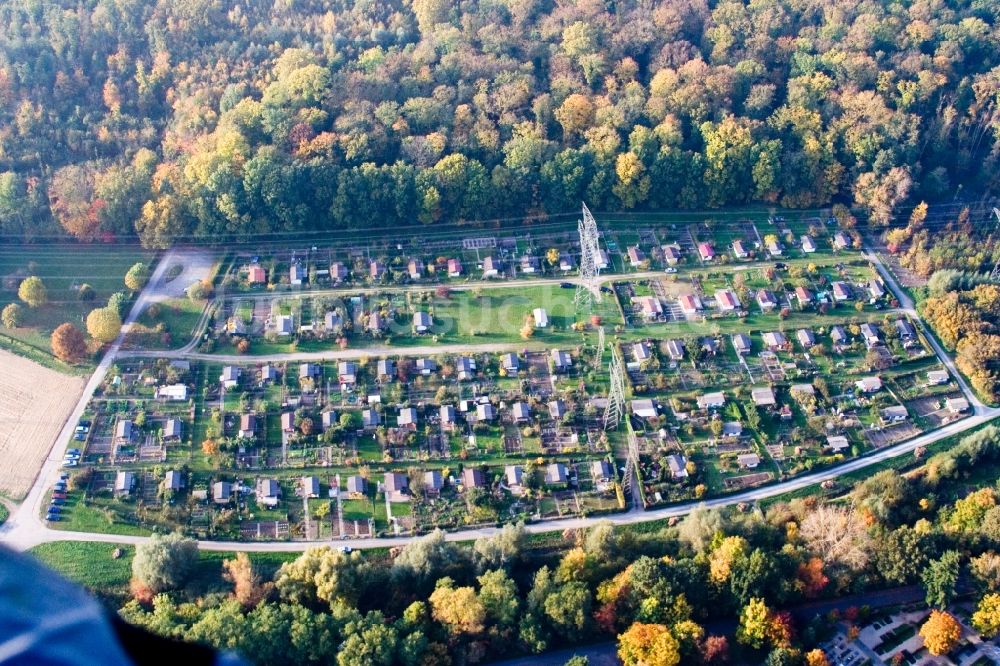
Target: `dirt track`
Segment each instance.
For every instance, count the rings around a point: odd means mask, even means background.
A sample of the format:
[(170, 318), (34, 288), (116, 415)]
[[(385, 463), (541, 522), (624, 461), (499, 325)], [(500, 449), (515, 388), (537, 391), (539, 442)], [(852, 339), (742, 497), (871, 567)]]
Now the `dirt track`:
[(0, 493), (16, 499), (23, 497), (31, 487), (41, 466), (81, 393), (84, 385), (84, 378), (65, 375), (8, 352), (0, 350), (0, 446)]

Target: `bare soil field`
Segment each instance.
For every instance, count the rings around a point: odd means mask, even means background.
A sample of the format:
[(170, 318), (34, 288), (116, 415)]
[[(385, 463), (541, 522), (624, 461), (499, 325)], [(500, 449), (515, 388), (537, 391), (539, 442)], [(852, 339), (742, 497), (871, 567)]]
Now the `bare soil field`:
[(16, 499), (23, 497), (29, 490), (45, 458), (74, 407), (85, 385), (85, 378), (65, 375), (8, 352), (0, 349), (0, 465), (0, 493)]

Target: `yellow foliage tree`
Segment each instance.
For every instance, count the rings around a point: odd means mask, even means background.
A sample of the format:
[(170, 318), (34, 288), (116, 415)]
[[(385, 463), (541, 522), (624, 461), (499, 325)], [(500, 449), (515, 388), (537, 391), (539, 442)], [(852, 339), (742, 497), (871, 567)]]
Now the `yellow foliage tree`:
[(117, 311), (114, 307), (104, 307), (95, 309), (89, 313), (86, 323), (87, 330), (91, 337), (103, 343), (109, 343), (115, 340), (118, 335), (122, 325), (120, 317)]
[(937, 656), (944, 655), (954, 648), (960, 639), (962, 632), (961, 625), (952, 615), (944, 611), (933, 610), (928, 619), (920, 628), (919, 634), (924, 640), (924, 645), (931, 654)]
[(587, 573), (589, 566), (588, 556), (582, 547), (577, 547), (570, 550), (565, 554), (560, 562), (556, 571), (557, 580), (564, 582), (583, 580), (587, 577)]
[(1000, 633), (1000, 594), (995, 593), (991, 593), (984, 596), (980, 601), (975, 612), (972, 614), (972, 622), (973, 626), (983, 637), (988, 639), (993, 637)]
[(736, 635), (738, 641), (755, 649), (763, 647), (769, 634), (771, 626), (771, 612), (762, 598), (751, 598), (741, 613)]
[(710, 570), (709, 575), (711, 581), (718, 583), (725, 582), (729, 578), (732, 566), (735, 561), (746, 554), (748, 545), (744, 538), (737, 536), (731, 536), (723, 539), (719, 546), (710, 554), (709, 559)]
[(561, 106), (555, 112), (555, 117), (562, 126), (566, 136), (584, 132), (592, 124), (595, 112), (594, 105), (587, 96), (577, 93), (568, 96)]
[(619, 635), (618, 655), (626, 666), (675, 666), (680, 663), (679, 643), (666, 626), (661, 624), (648, 624), (635, 622), (623, 634)]
[(446, 584), (438, 587), (431, 595), (429, 599), (434, 619), (446, 625), (449, 631), (454, 635), (479, 633), (483, 630), (486, 617), (485, 608), (472, 587), (464, 587), (454, 588)]
[(21, 282), (18, 289), (18, 297), (30, 307), (34, 308), (47, 303), (47, 290), (41, 278), (34, 276), (30, 276)]

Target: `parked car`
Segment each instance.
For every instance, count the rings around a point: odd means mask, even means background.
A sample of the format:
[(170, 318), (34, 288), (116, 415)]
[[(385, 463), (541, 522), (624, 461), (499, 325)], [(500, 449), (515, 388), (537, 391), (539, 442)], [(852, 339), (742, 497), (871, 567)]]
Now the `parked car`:
[(71, 448), (66, 450), (66, 455), (71, 455), (79, 457), (80, 453), (80, 449), (76, 448)]
[(674, 274), (678, 272), (677, 268), (671, 267), (667, 267), (664, 272), (667, 274)]
[(61, 520), (61, 517), (57, 514), (52, 513), (48, 513), (46, 516), (46, 521), (53, 522), (57, 522)]
[(573, 284), (569, 282), (561, 282), (559, 286), (565, 289), (574, 288)]
[(79, 465), (79, 461), (76, 459), (64, 459), (61, 466), (64, 467), (75, 467)]
[(60, 506), (64, 504), (65, 504), (65, 499), (54, 497), (50, 500), (50, 504), (53, 506)]

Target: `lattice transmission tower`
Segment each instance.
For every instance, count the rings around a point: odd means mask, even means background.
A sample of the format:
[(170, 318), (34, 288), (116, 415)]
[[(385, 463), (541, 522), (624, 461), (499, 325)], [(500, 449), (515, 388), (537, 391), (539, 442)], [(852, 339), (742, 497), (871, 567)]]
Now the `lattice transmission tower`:
[(641, 508), (641, 499), (634, 486), (634, 482), (638, 474), (639, 452), (637, 438), (630, 424), (627, 429), (628, 451), (623, 482), (623, 488), (626, 493), (629, 493), (632, 498), (633, 505), (637, 508)]
[(586, 205), (582, 204), (582, 211), (583, 215), (578, 224), (580, 244), (580, 266), (579, 273), (580, 281), (577, 288), (574, 301), (578, 311), (583, 310), (587, 311), (591, 310), (596, 299), (599, 299), (599, 285), (598, 281), (600, 257), (599, 242), (599, 234), (595, 220)]
[(620, 353), (616, 347), (612, 347), (612, 358), (609, 365), (609, 387), (608, 402), (604, 415), (604, 431), (616, 428), (624, 414), (625, 400), (625, 367)]
[[(993, 268), (991, 272), (990, 279), (992, 280), (996, 280), (1000, 279), (1000, 259), (998, 259)], [(1000, 226), (1000, 211), (995, 206), (992, 210), (993, 214), (997, 219), (998, 223), (998, 226)]]

